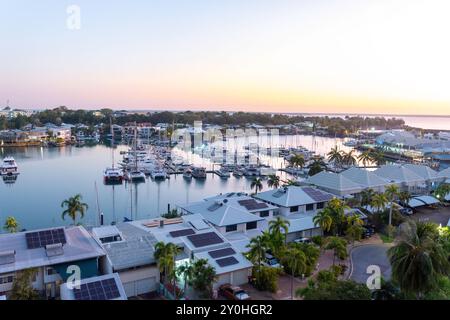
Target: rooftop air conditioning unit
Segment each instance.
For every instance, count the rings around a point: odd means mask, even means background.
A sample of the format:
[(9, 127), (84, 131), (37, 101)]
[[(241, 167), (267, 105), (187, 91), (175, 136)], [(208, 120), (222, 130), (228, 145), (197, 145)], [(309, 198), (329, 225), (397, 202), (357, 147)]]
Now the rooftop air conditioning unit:
[(8, 264), (16, 262), (15, 261), (15, 250), (10, 250), (6, 251), (1, 251), (0, 254), (0, 265)]
[(54, 244), (50, 244), (45, 247), (46, 251), (47, 257), (50, 257), (62, 255), (64, 254), (63, 246), (62, 243), (58, 243)]

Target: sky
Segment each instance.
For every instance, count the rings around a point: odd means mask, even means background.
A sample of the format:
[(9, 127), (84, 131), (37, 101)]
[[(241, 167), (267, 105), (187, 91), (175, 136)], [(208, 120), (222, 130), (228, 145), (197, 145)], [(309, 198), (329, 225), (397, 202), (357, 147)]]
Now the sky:
[[(49, 108), (63, 105), (73, 108), (153, 109), (166, 110), (232, 110), (272, 112), (408, 114), (450, 115), (450, 42), (447, 34), (450, 29), (450, 1), (446, 0), (160, 0), (132, 0), (126, 1), (104, 0), (0, 0), (0, 106), (6, 105), (8, 99), (11, 106), (21, 108)], [(75, 16), (66, 9), (75, 4), (80, 10), (80, 29), (69, 29), (66, 22)]]

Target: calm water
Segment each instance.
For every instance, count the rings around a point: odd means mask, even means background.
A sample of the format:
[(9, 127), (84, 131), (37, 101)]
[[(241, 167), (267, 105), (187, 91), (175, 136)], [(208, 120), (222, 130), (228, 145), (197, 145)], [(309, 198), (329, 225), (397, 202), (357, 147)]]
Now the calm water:
[[(84, 202), (88, 204), (89, 208), (82, 222), (86, 225), (95, 225), (98, 220), (98, 211), (95, 185), (97, 185), (100, 211), (104, 212), (105, 224), (115, 221), (122, 222), (124, 217), (136, 219), (155, 217), (167, 211), (168, 203), (173, 207), (220, 193), (235, 191), (250, 192), (251, 179), (230, 177), (227, 181), (209, 173), (206, 181), (187, 181), (181, 176), (172, 175), (170, 179), (157, 182), (147, 179), (146, 183), (111, 186), (103, 184), (102, 170), (111, 164), (111, 148), (101, 145), (92, 147), (32, 148), (10, 149), (0, 149), (0, 156), (10, 155), (14, 156), (19, 166), (20, 174), (14, 184), (8, 185), (0, 181), (0, 224), (2, 225), (7, 216), (15, 216), (21, 224), (21, 228), (31, 229), (70, 224), (70, 217), (64, 222), (61, 217), (62, 209), (60, 205), (63, 200), (78, 193), (82, 194)], [(336, 144), (347, 150), (342, 144), (343, 140), (308, 136), (289, 136), (280, 138), (280, 146), (301, 145), (320, 154), (326, 153)], [(114, 150), (116, 161), (121, 159), (120, 150), (127, 150), (127, 146), (120, 146)], [(267, 162), (278, 167), (283, 166), (282, 159), (268, 159)], [(195, 162), (211, 168), (210, 162), (206, 159), (197, 158)]]

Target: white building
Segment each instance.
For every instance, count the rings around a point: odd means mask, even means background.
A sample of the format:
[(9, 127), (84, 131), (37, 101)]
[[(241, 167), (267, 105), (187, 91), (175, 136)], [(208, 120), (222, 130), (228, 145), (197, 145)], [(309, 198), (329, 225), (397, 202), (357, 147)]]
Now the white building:
[(321, 172), (302, 181), (302, 185), (303, 184), (313, 185), (325, 191), (333, 194), (339, 197), (343, 197), (348, 195), (352, 195), (360, 193), (364, 188), (364, 186), (347, 178), (345, 175), (325, 171), (321, 171)]

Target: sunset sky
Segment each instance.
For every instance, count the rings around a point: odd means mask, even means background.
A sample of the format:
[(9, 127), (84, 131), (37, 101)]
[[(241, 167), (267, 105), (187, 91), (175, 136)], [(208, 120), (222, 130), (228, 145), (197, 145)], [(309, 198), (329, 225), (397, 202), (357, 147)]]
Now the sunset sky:
[[(223, 0), (132, 0), (128, 1), (98, 0), (25, 0), (0, 0), (0, 106), (4, 106), (9, 98), (11, 106), (22, 108), (44, 108), (65, 105), (72, 108), (182, 109), (344, 113), (421, 114), (450, 115), (450, 0)], [(81, 8), (81, 30), (69, 30), (66, 25), (68, 6), (74, 4)]]

